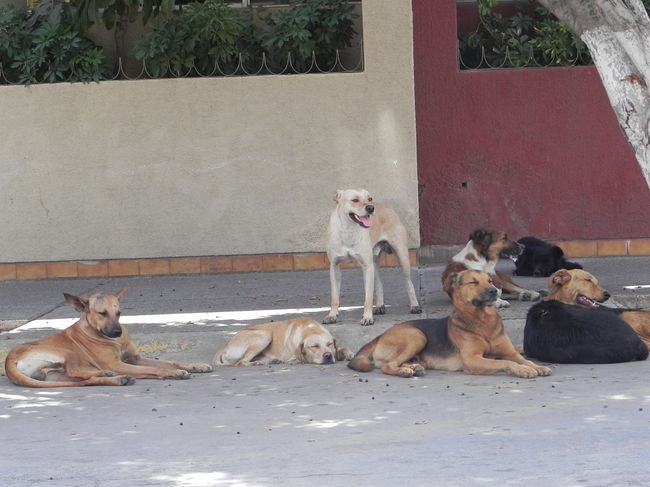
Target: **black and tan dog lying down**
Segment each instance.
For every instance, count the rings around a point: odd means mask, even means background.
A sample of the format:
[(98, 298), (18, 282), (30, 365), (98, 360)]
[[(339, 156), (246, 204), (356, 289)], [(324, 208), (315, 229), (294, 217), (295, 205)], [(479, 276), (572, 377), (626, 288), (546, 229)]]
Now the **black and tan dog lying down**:
[(648, 357), (648, 345), (650, 345), (650, 312), (637, 310), (609, 308), (600, 305), (611, 296), (598, 282), (596, 278), (586, 271), (561, 269), (550, 276), (548, 282), (550, 293), (542, 302), (536, 304), (529, 309), (524, 330), (524, 354), (528, 357), (552, 363), (613, 363), (644, 360)]
[(551, 375), (551, 370), (547, 367), (538, 365), (526, 359), (516, 351), (504, 329), (502, 321), (495, 308), (498, 292), (490, 275), (474, 269), (448, 275), (446, 285), (453, 290), (451, 294), (454, 309), (449, 317), (440, 319), (425, 319), (409, 321), (395, 325), (362, 347), (347, 366), (361, 372), (368, 372), (377, 366), (386, 374), (404, 377), (423, 376), (426, 368), (450, 371), (463, 371), (468, 374), (491, 374), (501, 372), (524, 378)]

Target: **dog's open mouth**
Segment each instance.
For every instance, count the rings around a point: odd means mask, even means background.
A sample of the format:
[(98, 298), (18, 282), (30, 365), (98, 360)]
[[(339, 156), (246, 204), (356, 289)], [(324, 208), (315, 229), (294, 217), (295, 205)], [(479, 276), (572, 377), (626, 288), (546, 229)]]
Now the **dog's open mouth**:
[(596, 301), (591, 299), (581, 294), (579, 295), (578, 295), (576, 299), (576, 303), (584, 307), (591, 308), (599, 307), (601, 305)]
[(357, 223), (365, 228), (370, 228), (373, 224), (371, 216), (372, 215), (360, 216), (354, 213), (349, 213), (350, 218)]

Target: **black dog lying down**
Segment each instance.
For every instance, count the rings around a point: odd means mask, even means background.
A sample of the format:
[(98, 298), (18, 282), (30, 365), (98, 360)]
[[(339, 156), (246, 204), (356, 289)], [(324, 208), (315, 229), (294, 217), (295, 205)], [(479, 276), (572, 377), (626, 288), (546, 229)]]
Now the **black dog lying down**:
[(540, 302), (531, 307), (528, 313), (524, 331), (524, 353), (527, 357), (553, 363), (614, 363), (644, 360), (649, 356), (648, 348), (630, 326), (620, 318), (620, 314), (625, 311), (602, 306), (588, 309), (551, 300)]
[[(526, 356), (548, 362), (559, 363), (612, 363), (645, 360), (648, 356), (648, 347), (636, 332), (634, 326), (642, 333), (645, 329), (645, 313), (632, 312), (631, 310), (609, 308), (599, 305), (610, 298), (610, 293), (600, 286), (597, 279), (587, 271), (561, 269), (553, 274), (548, 281), (550, 293), (546, 298), (529, 309), (524, 330), (524, 352)], [(641, 316), (636, 324), (634, 319), (637, 315)], [(631, 320), (629, 325), (626, 319)]]
[(560, 269), (582, 269), (582, 265), (572, 262), (566, 261), (564, 254), (561, 248), (532, 236), (526, 236), (517, 241), (524, 246), (524, 251), (516, 258), (516, 268), (513, 274), (520, 276), (549, 277), (551, 274)]

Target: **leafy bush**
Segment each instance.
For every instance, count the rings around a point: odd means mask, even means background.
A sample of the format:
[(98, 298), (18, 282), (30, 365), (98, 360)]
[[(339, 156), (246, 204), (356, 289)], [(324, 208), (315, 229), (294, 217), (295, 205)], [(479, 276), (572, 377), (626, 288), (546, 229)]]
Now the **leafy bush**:
[(312, 67), (313, 55), (319, 68), (325, 70), (332, 68), (336, 60), (336, 52), (351, 46), (351, 41), (356, 34), (354, 22), (358, 15), (354, 13), (352, 4), (344, 0), (291, 0), (289, 9), (279, 11), (274, 15), (270, 15), (264, 18), (265, 24), (260, 27), (260, 42), (273, 64), (281, 66), (287, 62), (290, 53), (294, 67), (299, 71), (309, 71)]
[(102, 49), (86, 38), (73, 28), (71, 18), (75, 13), (64, 4), (42, 2), (32, 10), (12, 6), (0, 7), (0, 66), (5, 80), (26, 84), (44, 82), (69, 81), (81, 81), (86, 82), (104, 80), (110, 74)]
[[(530, 0), (529, 3), (518, 6), (519, 11), (510, 16), (504, 16), (487, 7), (479, 10), (480, 24), (476, 31), (465, 34), (459, 39), (459, 45), (463, 67), (506, 67), (583, 65), (592, 63), (588, 50), (585, 44), (547, 10)], [(489, 66), (484, 66), (485, 61)]]
[[(262, 66), (262, 53), (266, 53), (267, 65), (274, 71), (284, 71), (290, 53), (294, 71), (331, 70), (336, 60), (336, 51), (349, 46), (356, 33), (353, 24), (357, 15), (353, 11), (353, 6), (344, 0), (291, 0), (289, 8), (275, 10), (256, 19), (253, 9), (233, 9), (221, 0), (207, 0), (203, 3), (188, 3), (182, 10), (170, 15), (158, 15), (152, 24), (153, 30), (136, 44), (136, 57), (144, 62), (149, 74), (154, 77), (185, 75), (191, 74), (193, 69), (200, 75), (209, 75), (219, 71), (230, 73), (236, 72), (240, 64), (247, 72), (258, 72)], [(312, 65), (312, 55), (315, 59), (318, 67)]]
[(189, 3), (183, 9), (166, 16), (160, 15), (154, 19), (152, 33), (141, 38), (136, 44), (136, 58), (144, 61), (150, 76), (161, 77), (169, 73), (173, 75), (188, 75), (194, 68), (202, 75), (212, 74), (218, 65), (222, 67), (234, 61), (240, 52), (243, 38), (248, 26), (243, 15), (220, 0), (207, 0), (202, 3)]

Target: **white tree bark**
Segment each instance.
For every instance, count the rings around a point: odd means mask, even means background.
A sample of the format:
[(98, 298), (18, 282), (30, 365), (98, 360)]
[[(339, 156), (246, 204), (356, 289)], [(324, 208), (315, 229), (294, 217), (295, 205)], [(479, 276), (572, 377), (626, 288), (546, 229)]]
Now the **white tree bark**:
[(589, 49), (619, 123), (633, 149), (646, 181), (650, 188), (650, 92), (648, 84), (650, 80), (650, 20), (641, 0), (537, 0), (543, 5), (583, 40)]

